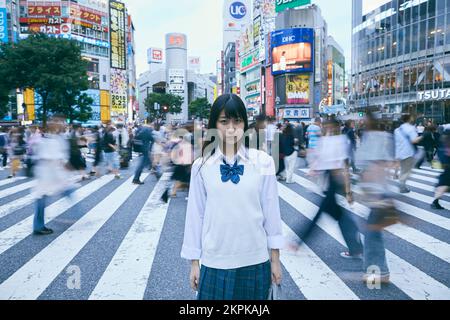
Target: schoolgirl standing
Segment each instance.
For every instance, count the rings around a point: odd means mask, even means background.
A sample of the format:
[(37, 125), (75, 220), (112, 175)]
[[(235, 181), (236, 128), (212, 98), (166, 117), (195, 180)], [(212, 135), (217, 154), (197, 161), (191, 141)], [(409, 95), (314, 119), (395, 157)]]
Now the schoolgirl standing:
[(243, 133), (248, 129), (248, 123), (245, 105), (237, 95), (227, 94), (219, 97), (212, 106), (209, 124), (208, 137), (215, 136), (203, 146), (203, 156), (193, 163), (183, 246), (181, 256), (192, 262), (190, 278), (191, 287), (198, 292), (198, 300), (266, 300), (272, 283), (280, 284), (282, 275), (279, 249), (283, 248), (284, 242), (274, 161), (267, 153), (249, 148)]

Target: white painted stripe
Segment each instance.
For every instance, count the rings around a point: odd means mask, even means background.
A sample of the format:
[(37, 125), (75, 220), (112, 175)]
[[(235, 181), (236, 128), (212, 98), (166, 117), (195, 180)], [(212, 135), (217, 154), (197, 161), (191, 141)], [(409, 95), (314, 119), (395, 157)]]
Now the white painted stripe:
[(17, 178), (7, 179), (0, 181), (0, 187), (5, 186), (3, 185), (13, 184), (13, 183), (21, 181), (27, 179), (26, 177), (15, 177)]
[[(45, 213), (46, 223), (47, 223), (55, 219), (60, 215), (93, 194), (95, 192), (113, 180), (113, 176), (106, 176), (94, 181), (74, 192), (72, 196), (72, 200), (65, 198), (59, 200), (46, 208)], [(0, 233), (0, 254), (1, 254), (15, 245), (30, 235), (33, 227), (33, 216), (24, 219), (16, 224), (1, 232)]]
[[(67, 265), (99, 230), (114, 214), (119, 208), (130, 196), (137, 189), (137, 185), (132, 185), (132, 178), (130, 178), (108, 196), (56, 239), (30, 260), (10, 277), (0, 285), (0, 299), (13, 300), (36, 300), (51, 283), (64, 269)], [(148, 175), (146, 173), (144, 180)]]
[[(428, 211), (400, 201), (396, 201), (397, 208), (401, 211), (411, 216), (413, 216), (426, 222), (440, 227), (445, 229), (450, 230), (450, 219), (430, 212)], [(323, 196), (323, 194), (318, 186), (311, 181), (303, 177), (296, 175), (294, 175), (295, 182), (321, 196)], [(363, 194), (362, 190), (357, 186), (353, 186), (352, 191), (358, 194)], [(337, 196), (342, 200), (341, 204), (345, 205), (347, 203), (343, 196)]]
[[(416, 174), (412, 173), (410, 176), (410, 178), (411, 178), (422, 181), (427, 182), (434, 184), (438, 183), (438, 179), (426, 176), (420, 174)], [(393, 170), (389, 171), (393, 174), (394, 172)]]
[(34, 180), (32, 181), (17, 185), (13, 187), (0, 191), (0, 199), (14, 194), (17, 193), (24, 191), (33, 187), (36, 185), (36, 181)]
[(426, 191), (431, 192), (435, 192), (435, 187), (416, 182), (415, 181), (407, 180), (406, 185), (409, 186), (413, 187)]
[(89, 298), (91, 300), (143, 300), (150, 274), (169, 205), (161, 202), (161, 197), (167, 187), (170, 178), (170, 174), (164, 174), (155, 187), (146, 203), (133, 224)]
[[(387, 261), (390, 268), (391, 278), (391, 282), (411, 298), (415, 300), (444, 300), (450, 298), (450, 289), (409, 263), (395, 255), (388, 250), (386, 250)], [(279, 184), (280, 195), (282, 199), (288, 203), (294, 208), (301, 208), (301, 214), (312, 220), (319, 208), (309, 201), (303, 198), (298, 194), (281, 184)], [(318, 226), (327, 233), (344, 246), (346, 245), (337, 223), (335, 220), (327, 215), (324, 215), (318, 222)]]
[[(409, 242), (414, 245), (443, 260), (448, 263), (450, 263), (450, 245), (420, 231), (405, 225), (398, 224), (385, 228), (385, 230), (402, 239)], [(369, 216), (371, 209), (357, 202), (355, 202), (350, 206), (345, 198), (340, 195), (336, 195), (336, 198), (341, 206), (351, 212), (365, 219)], [(309, 181), (295, 174), (294, 178), (295, 182), (301, 185), (307, 185)]]
[(26, 196), (21, 198), (13, 201), (5, 205), (1, 206), (0, 207), (0, 218), (2, 218), (12, 213), (29, 205), (34, 202), (35, 198), (33, 195), (28, 195)]
[[(307, 300), (359, 300), (359, 297), (329, 268), (327, 264), (320, 259), (304, 242), (296, 253), (288, 250), (283, 250), (280, 256), (282, 263), (288, 272), (290, 276)], [(300, 238), (283, 222), (283, 233), (287, 239), (292, 239), (292, 241), (298, 242)]]
[[(429, 205), (434, 201), (434, 197), (429, 196), (419, 193), (412, 191), (406, 194), (402, 194), (402, 196), (407, 197), (411, 199), (425, 203)], [(445, 208), (450, 211), (450, 202), (444, 200), (440, 200), (440, 204)], [(393, 186), (388, 186), (388, 189), (392, 192), (396, 193), (399, 189)], [(419, 209), (415, 207), (407, 204), (403, 202), (399, 202), (408, 206), (408, 208), (414, 208)], [(438, 217), (443, 217), (438, 215), (432, 214)], [(427, 212), (429, 212), (428, 211), (421, 209), (420, 210)], [(427, 221), (429, 220), (424, 220)]]
[(433, 169), (432, 167), (428, 166), (422, 166), (422, 168), (426, 169), (426, 171), (436, 172), (441, 173), (445, 171), (442, 169)]
[(435, 172), (419, 169), (413, 169), (414, 174), (415, 173), (422, 174), (435, 177), (439, 177), (441, 174), (442, 173)]

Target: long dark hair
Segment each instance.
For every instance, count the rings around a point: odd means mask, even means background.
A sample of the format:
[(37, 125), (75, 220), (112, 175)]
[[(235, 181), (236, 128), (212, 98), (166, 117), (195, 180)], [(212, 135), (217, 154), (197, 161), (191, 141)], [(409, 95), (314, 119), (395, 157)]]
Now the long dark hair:
[[(249, 128), (248, 118), (247, 115), (247, 111), (244, 103), (240, 97), (234, 94), (225, 94), (218, 97), (213, 104), (211, 110), (208, 126), (208, 130), (213, 129), (217, 129), (217, 123), (223, 110), (225, 112), (225, 116), (229, 119), (241, 119), (244, 123), (244, 132), (247, 132)], [(215, 144), (214, 150), (212, 152), (213, 155), (216, 149), (219, 142), (215, 138), (211, 139), (212, 137), (208, 140), (209, 133), (206, 138), (208, 139), (203, 143), (202, 153), (205, 157), (205, 151), (210, 144)], [(249, 146), (249, 142), (247, 137), (244, 142), (247, 149)]]

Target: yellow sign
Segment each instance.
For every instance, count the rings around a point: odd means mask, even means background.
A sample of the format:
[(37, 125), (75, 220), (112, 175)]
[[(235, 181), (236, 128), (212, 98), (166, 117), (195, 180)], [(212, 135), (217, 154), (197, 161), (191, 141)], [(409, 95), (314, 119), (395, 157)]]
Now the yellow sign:
[(114, 113), (121, 114), (125, 114), (127, 110), (127, 95), (113, 94), (111, 96), (111, 111)]
[(26, 104), (27, 108), (28, 109), (24, 110), (26, 116), (26, 120), (29, 121), (34, 121), (35, 119), (35, 97), (34, 90), (32, 89), (26, 89), (24, 92), (24, 103)]
[(108, 91), (102, 90), (101, 89), (100, 95), (101, 115), (101, 121), (103, 122), (107, 122), (111, 121), (110, 99), (110, 95)]

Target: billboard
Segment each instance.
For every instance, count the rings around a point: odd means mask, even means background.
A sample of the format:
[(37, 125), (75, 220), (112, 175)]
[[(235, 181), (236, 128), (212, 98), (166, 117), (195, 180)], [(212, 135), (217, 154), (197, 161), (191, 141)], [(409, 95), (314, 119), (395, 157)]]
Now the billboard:
[(7, 18), (6, 1), (4, 0), (0, 0), (0, 42), (7, 43), (8, 41), (8, 35)]
[(271, 34), (272, 66), (272, 74), (277, 75), (287, 73), (309, 72), (313, 72), (314, 58), (313, 51), (314, 43), (314, 30), (307, 28), (296, 28), (277, 31)]
[(184, 97), (186, 84), (186, 79), (185, 70), (181, 69), (169, 69), (168, 73), (169, 89), (169, 93), (177, 95), (182, 96)]
[(110, 28), (111, 62), (111, 67), (123, 70), (126, 70), (127, 58), (126, 28), (125, 6), (123, 3), (115, 1), (110, 1)]
[(147, 52), (148, 63), (151, 64), (151, 63), (162, 64), (163, 62), (164, 56), (163, 51), (164, 53), (163, 49), (157, 48), (149, 48)]
[(125, 114), (127, 110), (127, 96), (128, 92), (127, 71), (125, 70), (115, 69), (111, 69), (111, 80), (110, 84), (111, 98), (111, 108), (112, 112), (119, 114)]
[(311, 3), (311, 0), (276, 0), (276, 12), (281, 12), (287, 9), (294, 8), (301, 6), (307, 5)]
[(287, 77), (286, 88), (286, 100), (287, 104), (304, 104), (302, 105), (310, 104), (310, 75), (290, 75)]

